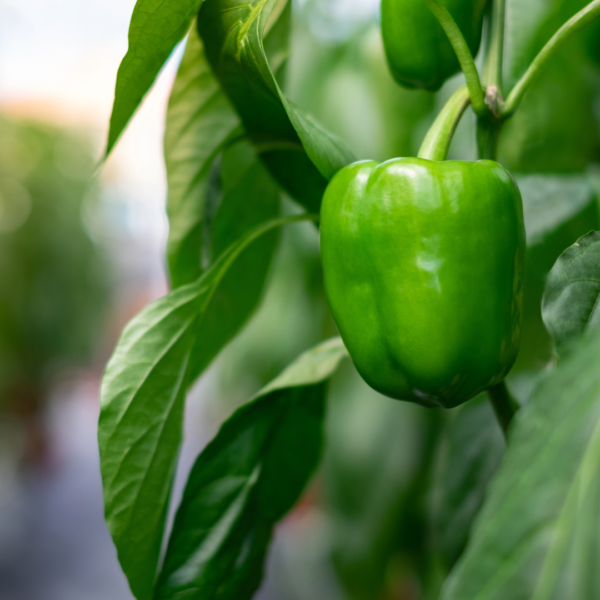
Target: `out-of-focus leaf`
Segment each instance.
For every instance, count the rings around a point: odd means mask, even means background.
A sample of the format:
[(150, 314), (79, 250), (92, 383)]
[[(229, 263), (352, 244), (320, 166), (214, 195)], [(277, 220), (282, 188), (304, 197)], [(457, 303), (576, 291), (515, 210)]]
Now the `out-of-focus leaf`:
[(151, 86), (162, 67), (176, 45), (186, 35), (193, 18), (198, 11), (202, 0), (137, 0), (132, 16), (129, 31), (129, 45), (128, 50), (120, 65), (118, 72), (106, 151), (108, 155)]
[(477, 398), (461, 406), (445, 429), (436, 467), (431, 499), (432, 517), (436, 545), (448, 567), (452, 566), (460, 555), (466, 545), (471, 525), (483, 502), (487, 485), (499, 465), (505, 446), (504, 438), (486, 394), (482, 394)]
[(600, 596), (600, 579), (597, 567), (599, 556), (598, 535), (600, 531), (598, 508), (600, 496), (600, 337), (597, 333), (583, 338), (578, 346), (536, 389), (529, 403), (518, 412), (511, 428), (507, 450), (497, 473), (490, 485), (482, 511), (478, 517), (467, 548), (447, 582), (442, 595), (442, 600), (529, 600), (564, 599), (591, 600)]
[[(595, 95), (599, 92), (598, 77), (585, 49), (585, 38), (580, 34), (554, 56), (527, 94), (514, 117), (508, 121), (501, 137), (499, 148), (500, 162), (514, 172), (562, 173), (583, 171), (591, 161), (600, 157), (598, 121), (593, 108)], [(531, 63), (537, 53), (562, 24), (587, 4), (587, 0), (508, 0), (505, 39), (506, 54), (504, 63), (505, 87), (503, 91), (506, 95)]]
[(550, 272), (544, 296), (543, 307), (543, 319), (555, 342), (559, 355), (585, 332), (600, 327), (600, 232), (591, 232), (581, 238), (563, 252)]
[[(379, 29), (375, 23), (370, 23), (342, 44), (336, 45), (315, 38), (313, 34), (315, 17), (323, 8), (334, 5), (310, 0), (300, 7), (295, 7), (289, 81), (286, 90), (291, 98), (313, 115), (333, 133), (344, 140), (359, 159), (371, 159), (383, 161), (396, 156), (414, 156), (420, 146), (435, 99), (433, 94), (423, 91), (408, 90), (398, 86), (389, 73)], [(351, 10), (344, 17), (350, 17)]]
[(322, 443), (322, 425), (326, 387), (326, 382), (346, 353), (340, 337), (323, 343), (303, 355), (257, 395), (254, 400), (237, 411), (222, 427), (216, 437), (200, 455), (191, 472), (174, 524), (161, 574), (158, 581), (155, 599), (180, 597), (215, 597), (234, 600), (250, 599), (260, 583), (263, 563), (273, 526), (295, 503), (305, 486), (319, 459)]
[(411, 588), (416, 580), (424, 596), (439, 584), (433, 572), (433, 554), (431, 550), (427, 512), (427, 491), (444, 413), (436, 410), (424, 410), (414, 405), (385, 398), (369, 388), (353, 369), (333, 381), (327, 423), (327, 449), (324, 460), (324, 474), (327, 512), (330, 518), (331, 552), (335, 568), (348, 598), (355, 600), (370, 600), (394, 595), (396, 589)]
[(507, 0), (506, 8), (504, 73), (508, 90), (512, 87), (529, 66), (537, 54), (551, 37), (565, 22), (588, 4), (588, 0)]
[[(571, 234), (574, 230), (592, 223), (598, 218), (597, 197), (589, 177), (583, 174), (579, 175), (517, 175), (516, 180), (524, 200), (524, 213), (526, 224), (527, 245), (531, 248), (549, 244), (549, 239), (563, 228), (567, 228)], [(554, 261), (547, 255), (545, 264), (536, 264), (542, 273), (546, 274)], [(573, 224), (580, 215), (586, 215), (585, 222)]]
[(196, 28), (192, 27), (187, 40), (186, 47), (170, 97), (167, 113), (164, 149), (168, 187), (167, 209), (169, 220), (169, 235), (167, 251), (172, 286), (177, 287), (196, 280), (202, 272), (202, 253), (205, 247), (207, 207), (211, 176), (215, 159), (233, 137), (242, 133), (239, 120), (208, 65)]
[(547, 274), (562, 251), (591, 229), (597, 228), (600, 223), (597, 195), (587, 175), (517, 175), (516, 179), (523, 198), (523, 202), (527, 237), (526, 278), (524, 301), (524, 313), (521, 348), (514, 370), (540, 369), (552, 359), (552, 343), (541, 317), (541, 302)]
[(311, 118), (292, 106), (283, 94), (273, 73), (287, 57), (283, 52), (271, 58), (272, 69), (263, 42), (263, 32), (268, 31), (271, 25), (279, 31), (283, 30), (290, 13), (290, 3), (273, 0), (208, 0), (203, 3), (198, 16), (198, 29), (205, 46), (207, 57), (215, 73), (241, 118), (247, 132), (255, 144), (264, 162), (278, 182), (310, 211), (317, 211), (327, 182), (340, 168), (353, 161), (353, 156), (340, 141), (329, 134)]
[(228, 269), (248, 244), (271, 229), (291, 219), (279, 219), (262, 224), (229, 247), (213, 265), (194, 283), (177, 289), (147, 307), (127, 326), (107, 367), (101, 390), (101, 411), (98, 432), (107, 524), (117, 548), (119, 560), (136, 598), (142, 600), (150, 597), (157, 567), (170, 491), (180, 442), (185, 394), (190, 377), (190, 362), (195, 341), (204, 337), (202, 321)]
[(513, 172), (542, 173), (568, 173), (584, 171), (590, 162), (598, 159), (599, 153), (598, 119), (594, 111), (594, 101), (599, 89), (597, 77), (593, 77), (593, 70), (582, 61), (578, 53), (557, 53), (527, 94), (515, 115), (507, 123), (503, 131), (499, 146), (499, 160)]

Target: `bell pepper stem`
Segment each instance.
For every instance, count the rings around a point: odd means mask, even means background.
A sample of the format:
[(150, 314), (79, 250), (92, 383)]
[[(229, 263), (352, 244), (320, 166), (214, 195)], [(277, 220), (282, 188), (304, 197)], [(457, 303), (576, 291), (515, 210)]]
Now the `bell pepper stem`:
[(519, 408), (518, 404), (512, 396), (509, 391), (504, 380), (487, 390), (497, 418), (506, 436), (510, 423)]
[(470, 50), (458, 26), (446, 8), (437, 0), (423, 0), (434, 15), (444, 30), (455, 52), (465, 77), (473, 108), (476, 114), (486, 114), (487, 108), (484, 99), (484, 95), (479, 75)]
[(470, 101), (469, 89), (464, 85), (456, 91), (450, 98), (438, 116), (429, 130), (419, 150), (418, 157), (436, 161), (442, 161), (446, 159), (451, 141), (456, 128), (462, 116)]
[(503, 106), (501, 106), (501, 116), (505, 118), (513, 114), (520, 103), (527, 90), (535, 80), (549, 60), (561, 46), (577, 33), (600, 16), (600, 0), (594, 0), (570, 19), (558, 30), (537, 55), (525, 73), (512, 90)]

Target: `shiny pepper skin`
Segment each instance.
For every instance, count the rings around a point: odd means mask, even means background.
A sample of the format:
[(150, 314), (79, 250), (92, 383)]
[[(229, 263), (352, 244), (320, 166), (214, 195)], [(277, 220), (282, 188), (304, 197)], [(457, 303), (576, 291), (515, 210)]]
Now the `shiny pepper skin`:
[[(444, 31), (423, 0), (382, 0), (381, 11), (381, 22), (383, 41), (388, 62), (392, 75), (399, 84), (409, 88), (421, 88), (431, 91), (437, 91), (445, 81), (459, 71), (460, 67), (454, 51)], [(462, 33), (474, 57), (478, 52), (482, 34), (483, 21), (487, 0), (441, 0), (441, 4), (445, 7), (454, 19)]]
[(455, 407), (502, 380), (515, 362), (520, 342), (524, 275), (525, 237), (521, 195), (509, 172), (493, 161), (432, 161), (415, 158), (398, 158), (379, 164), (370, 160), (351, 164), (338, 172), (327, 187), (321, 210), (321, 249), (326, 293), (333, 317), (358, 372), (371, 387), (388, 396), (428, 406)]

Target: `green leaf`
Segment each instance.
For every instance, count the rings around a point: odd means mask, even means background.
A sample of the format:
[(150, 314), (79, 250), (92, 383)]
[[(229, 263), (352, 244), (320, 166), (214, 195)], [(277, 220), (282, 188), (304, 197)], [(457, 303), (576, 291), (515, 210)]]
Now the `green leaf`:
[(443, 411), (427, 410), (408, 402), (398, 402), (380, 395), (366, 385), (352, 366), (345, 366), (344, 372), (334, 378), (328, 398), (327, 421), (327, 447), (323, 462), (323, 489), (325, 514), (328, 518), (327, 533), (327, 548), (339, 582), (348, 600), (368, 600), (397, 597), (397, 590), (404, 589), (408, 580), (411, 589), (418, 587), (422, 598), (434, 598), (441, 582), (434, 566), (427, 501), (435, 454), (445, 415)]
[(177, 289), (145, 308), (124, 330), (104, 375), (101, 391), (101, 410), (98, 433), (107, 525), (117, 548), (119, 560), (136, 598), (142, 600), (150, 597), (157, 567), (170, 491), (180, 443), (185, 394), (190, 378), (190, 363), (196, 339), (202, 339), (204, 334), (202, 322), (229, 267), (249, 244), (271, 229), (307, 217), (288, 217), (267, 222), (254, 229), (228, 248), (214, 264), (194, 283)]
[(536, 600), (565, 599), (590, 600), (600, 597), (600, 581), (597, 566), (600, 555), (597, 541), (600, 530), (598, 507), (600, 498), (600, 335), (587, 335), (578, 346), (536, 389), (530, 401), (517, 413), (509, 434), (508, 448), (496, 476), (490, 485), (484, 506), (478, 518), (466, 551), (448, 580), (441, 600)]
[[(222, 155), (232, 144), (246, 136), (239, 118), (227, 99), (206, 58), (202, 42), (194, 24), (188, 36), (185, 50), (171, 94), (168, 107), (164, 147), (168, 186), (169, 241), (167, 250), (172, 286), (177, 287), (191, 282), (199, 277), (205, 264), (210, 262), (210, 255), (218, 257), (218, 249), (210, 251), (214, 213), (221, 198), (220, 187), (232, 188), (227, 179), (238, 180), (234, 167), (224, 176), (220, 168)], [(235, 220), (237, 233), (246, 227), (239, 224), (247, 221), (250, 214), (250, 226), (260, 222), (257, 206), (263, 195), (272, 196), (273, 185), (269, 184), (240, 209), (246, 211), (243, 218), (239, 213)], [(286, 48), (287, 36), (278, 35), (282, 26), (271, 28), (267, 39), (268, 53), (275, 58)], [(220, 248), (225, 248), (237, 238), (230, 236)], [(248, 164), (239, 165), (239, 170), (246, 171)], [(285, 64), (280, 60), (280, 68)]]
[[(173, 287), (194, 281), (202, 273), (203, 261), (209, 263), (213, 256), (218, 256), (232, 243), (258, 224), (279, 215), (279, 190), (248, 143), (239, 141), (241, 130), (238, 118), (224, 95), (205, 58), (203, 47), (196, 31), (192, 30), (188, 38), (186, 49), (170, 99), (165, 140), (165, 152), (169, 189), (168, 209), (170, 225), (168, 252)], [(277, 231), (263, 237), (244, 253), (225, 277), (200, 324), (204, 335), (197, 338), (192, 355), (191, 380), (195, 379), (223, 347), (240, 329), (258, 306), (278, 239)]]
[[(205, 45), (207, 57), (215, 73), (241, 118), (245, 128), (255, 144), (264, 162), (280, 184), (309, 210), (317, 211), (327, 182), (340, 168), (353, 161), (353, 156), (341, 142), (329, 134), (310, 117), (291, 105), (282, 92), (269, 63), (270, 58), (275, 71), (286, 58), (282, 51), (269, 58), (267, 53), (269, 38), (279, 39), (285, 29), (290, 12), (290, 3), (272, 0), (208, 0), (203, 3), (198, 18), (199, 33)], [(267, 34), (263, 45), (263, 33), (266, 28)]]
[(339, 337), (325, 342), (303, 355), (257, 395), (254, 400), (237, 411), (222, 427), (216, 437), (200, 455), (190, 474), (181, 504), (177, 512), (162, 571), (157, 584), (155, 599), (179, 597), (213, 598), (242, 600), (251, 598), (262, 577), (262, 566), (274, 525), (296, 502), (316, 466), (321, 452), (326, 381), (347, 353)]
[(129, 31), (129, 43), (128, 50), (120, 65), (117, 75), (116, 87), (106, 151), (108, 155), (156, 78), (164, 64), (176, 45), (185, 36), (194, 17), (197, 13), (202, 0), (138, 0), (133, 11)]
[(541, 309), (542, 297), (548, 273), (562, 251), (591, 229), (597, 229), (600, 223), (597, 195), (591, 184), (590, 178), (585, 174), (563, 175), (517, 175), (516, 180), (522, 194), (527, 238), (526, 272), (525, 283), (521, 348), (514, 369), (542, 369), (552, 359), (552, 342), (542, 319)]
[(235, 136), (242, 133), (239, 118), (228, 101), (206, 60), (202, 43), (194, 26), (188, 36), (186, 47), (171, 94), (167, 112), (164, 148), (168, 187), (167, 209), (169, 220), (169, 235), (167, 249), (171, 281), (174, 288), (196, 280), (202, 272), (202, 252), (205, 247), (206, 212), (210, 209), (209, 195), (211, 176), (216, 158)]
[[(523, 197), (527, 237), (527, 246), (534, 247), (543, 244), (547, 245), (553, 241), (551, 237), (562, 228), (570, 230), (562, 234), (562, 240), (572, 231), (598, 221), (597, 197), (589, 177), (585, 174), (557, 175), (536, 174), (534, 175), (516, 175), (516, 180)], [(554, 260), (546, 258), (545, 275), (564, 247), (560, 249), (553, 249), (557, 253)], [(575, 219), (580, 220), (574, 224)]]
[(560, 354), (586, 331), (600, 327), (600, 232), (590, 232), (564, 251), (550, 272), (544, 296), (542, 313), (544, 321), (554, 340)]
[(442, 444), (440, 449), (433, 482), (432, 507), (433, 526), (437, 545), (446, 564), (450, 567), (454, 564), (466, 545), (472, 523), (483, 503), (485, 493), (488, 483), (498, 467), (505, 448), (504, 438), (486, 394), (482, 394), (472, 401), (461, 406), (445, 430)]
[[(279, 230), (274, 230), (262, 236), (233, 263), (221, 282), (199, 324), (203, 334), (197, 338), (191, 353), (191, 380), (197, 378), (219, 352), (240, 330), (259, 305), (279, 238)], [(255, 227), (277, 217), (280, 212), (280, 192), (253, 149), (247, 142), (241, 142), (229, 148), (224, 152), (220, 170), (222, 182), (223, 197), (215, 215), (211, 233), (212, 256), (219, 256), (233, 243)]]

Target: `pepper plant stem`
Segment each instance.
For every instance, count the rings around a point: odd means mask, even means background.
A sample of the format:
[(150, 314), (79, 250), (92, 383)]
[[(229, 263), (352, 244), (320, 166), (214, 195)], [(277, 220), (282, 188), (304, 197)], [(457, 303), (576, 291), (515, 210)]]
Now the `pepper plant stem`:
[(504, 380), (487, 390), (493, 407), (499, 422), (506, 436), (510, 422), (519, 408), (519, 407), (509, 391)]
[(496, 160), (497, 154), (497, 148), (501, 129), (504, 122), (491, 115), (481, 117), (477, 117), (477, 128), (476, 133), (477, 137), (478, 155), (480, 159)]
[(483, 82), (485, 86), (495, 86), (499, 93), (501, 92), (503, 80), (502, 79), (503, 57), (506, 3), (505, 5), (506, 0), (495, 0), (491, 12), (491, 22), (489, 30), (490, 37), (486, 55), (483, 76)]
[(423, 0), (434, 15), (444, 30), (455, 52), (465, 77), (466, 82), (470, 97), (471, 103), (476, 114), (485, 114), (487, 110), (481, 83), (478, 72), (469, 48), (459, 28), (450, 14), (444, 6), (442, 6), (438, 0)]
[(455, 130), (464, 112), (470, 101), (470, 95), (467, 87), (463, 86), (456, 91), (450, 98), (437, 117), (427, 134), (418, 153), (418, 157), (436, 161), (442, 161), (446, 159), (451, 141)]
[(501, 106), (501, 116), (508, 117), (515, 111), (529, 87), (537, 77), (548, 61), (562, 45), (582, 29), (600, 16), (600, 0), (594, 0), (565, 23), (554, 35), (547, 43), (538, 54), (522, 77), (512, 90), (503, 106)]

